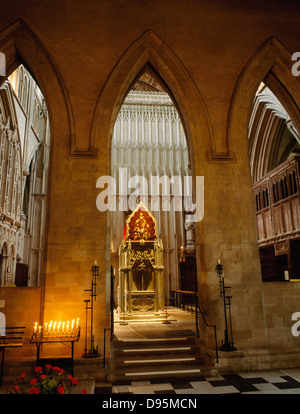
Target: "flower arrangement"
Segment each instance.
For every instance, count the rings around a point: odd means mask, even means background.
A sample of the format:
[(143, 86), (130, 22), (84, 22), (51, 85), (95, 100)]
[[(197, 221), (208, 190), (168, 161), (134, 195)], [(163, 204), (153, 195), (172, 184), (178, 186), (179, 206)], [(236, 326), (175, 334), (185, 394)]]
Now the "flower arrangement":
[[(19, 379), (23, 380), (26, 384), (26, 391), (24, 392), (22, 388), (17, 384), (13, 387), (13, 392), (17, 394), (22, 394), (26, 393), (31, 394), (68, 394), (70, 389), (75, 386), (79, 385), (79, 381), (71, 375), (65, 373), (64, 369), (50, 365), (51, 364), (46, 364), (44, 368), (40, 367), (36, 367), (35, 369), (33, 378), (29, 379), (28, 380), (25, 373), (20, 374)], [(82, 395), (87, 393), (85, 389), (82, 389)]]

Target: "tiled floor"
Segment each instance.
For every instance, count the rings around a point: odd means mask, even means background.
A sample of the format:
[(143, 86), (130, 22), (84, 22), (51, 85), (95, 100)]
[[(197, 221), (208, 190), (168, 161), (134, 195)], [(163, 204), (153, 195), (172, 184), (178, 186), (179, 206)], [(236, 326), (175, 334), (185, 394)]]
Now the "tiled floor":
[(105, 386), (95, 383), (94, 394), (190, 394), (284, 394), (300, 394), (300, 370), (290, 370), (238, 373), (220, 375), (216, 377), (193, 379), (194, 380), (182, 379), (168, 382), (163, 380), (143, 381), (137, 381), (127, 382), (129, 384)]

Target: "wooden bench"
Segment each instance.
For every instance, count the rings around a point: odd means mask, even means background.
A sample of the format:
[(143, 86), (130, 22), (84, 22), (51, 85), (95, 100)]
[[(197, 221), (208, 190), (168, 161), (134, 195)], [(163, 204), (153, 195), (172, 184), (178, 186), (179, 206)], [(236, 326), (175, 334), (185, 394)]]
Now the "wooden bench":
[(5, 350), (8, 348), (18, 348), (23, 346), (24, 344), (23, 340), (23, 336), (20, 335), (24, 334), (24, 331), (25, 327), (6, 327), (5, 330), (5, 334), (4, 336), (0, 336), (0, 350), (2, 353), (1, 367), (0, 378), (0, 387), (2, 384), (3, 373), (4, 365), (4, 360)]

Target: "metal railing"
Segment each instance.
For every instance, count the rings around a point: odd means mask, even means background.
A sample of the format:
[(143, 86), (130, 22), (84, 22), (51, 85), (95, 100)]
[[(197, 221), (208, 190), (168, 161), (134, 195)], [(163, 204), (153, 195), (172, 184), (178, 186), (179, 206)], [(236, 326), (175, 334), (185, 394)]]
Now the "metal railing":
[(218, 351), (217, 338), (216, 325), (208, 324), (204, 314), (202, 311), (198, 301), (198, 296), (197, 292), (189, 291), (176, 290), (171, 292), (172, 296), (173, 305), (185, 311), (193, 313), (195, 312), (195, 318), (197, 337), (199, 337), (199, 332), (198, 311), (200, 315), (201, 315), (206, 326), (214, 329), (214, 337), (216, 357), (216, 361), (218, 364)]
[[(106, 364), (106, 333), (107, 331), (111, 331), (111, 328), (104, 328), (104, 338), (103, 353), (103, 368), (105, 368)], [(111, 339), (110, 337), (110, 341), (111, 343)]]
[[(198, 309), (203, 319), (206, 326), (210, 328), (213, 328), (214, 330), (215, 349), (216, 355), (216, 361), (218, 364), (218, 351), (217, 338), (216, 325), (210, 324), (209, 325), (198, 303), (197, 301), (196, 305), (196, 309)], [(196, 320), (197, 318), (197, 310), (196, 312)], [(198, 326), (198, 323), (197, 324)]]

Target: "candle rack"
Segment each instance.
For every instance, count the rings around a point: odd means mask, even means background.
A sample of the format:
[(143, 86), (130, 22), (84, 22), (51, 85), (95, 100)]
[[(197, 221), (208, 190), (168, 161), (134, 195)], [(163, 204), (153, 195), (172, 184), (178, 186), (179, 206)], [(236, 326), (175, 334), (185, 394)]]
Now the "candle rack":
[(33, 333), (30, 340), (30, 343), (35, 343), (37, 350), (36, 364), (40, 365), (41, 360), (40, 355), (42, 347), (50, 344), (59, 343), (65, 345), (71, 349), (71, 356), (69, 359), (71, 362), (71, 371), (73, 376), (74, 347), (74, 343), (78, 341), (80, 337), (80, 333), (79, 318), (77, 321), (73, 320), (71, 324), (63, 322), (64, 323), (59, 322), (58, 325), (56, 322), (48, 324), (47, 323), (43, 326), (37, 326), (37, 322), (34, 326)]
[[(230, 286), (225, 286), (224, 278), (223, 273), (223, 266), (219, 261), (217, 265), (216, 264), (216, 269), (219, 279), (220, 295), (223, 299), (224, 310), (225, 324), (224, 341), (219, 349), (222, 351), (234, 351), (237, 349), (234, 347), (233, 336), (232, 326), (231, 313), (231, 304), (232, 296), (227, 296), (227, 290), (231, 288)], [(228, 319), (227, 310), (229, 313), (229, 323), (230, 327), (231, 341), (229, 341), (228, 323)]]
[(56, 342), (54, 341), (60, 342), (64, 341), (78, 340), (80, 336), (79, 318), (77, 318), (76, 323), (74, 318), (71, 323), (67, 322), (54, 322), (46, 323), (42, 326), (37, 327), (37, 323), (35, 323), (32, 336), (31, 338), (31, 342)]
[(43, 331), (40, 333), (33, 333), (31, 339), (31, 343), (38, 342), (62, 342), (66, 341), (66, 342), (74, 340), (78, 341), (78, 340), (80, 336), (80, 326), (79, 328), (69, 333), (46, 333)]
[[(86, 292), (90, 292), (90, 300), (84, 300), (86, 313), (86, 328), (85, 345), (85, 349), (83, 355), (84, 358), (93, 358), (101, 356), (98, 350), (98, 345), (95, 350), (94, 342), (93, 323), (94, 301), (96, 301), (96, 295), (97, 278), (99, 274), (99, 267), (95, 261), (95, 265), (90, 269), (92, 270), (91, 289), (84, 290)], [(90, 334), (89, 349), (88, 346), (88, 326), (89, 312), (90, 314)]]

